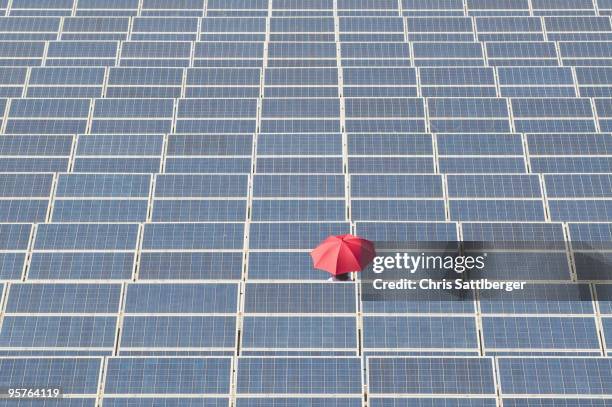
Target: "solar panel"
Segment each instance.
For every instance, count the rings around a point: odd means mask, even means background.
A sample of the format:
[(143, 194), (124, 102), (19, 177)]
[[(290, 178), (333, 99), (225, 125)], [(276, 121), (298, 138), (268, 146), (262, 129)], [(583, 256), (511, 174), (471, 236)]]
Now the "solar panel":
[(249, 246), (253, 249), (307, 249), (314, 246), (323, 239), (331, 234), (341, 234), (348, 231), (348, 224), (339, 222), (329, 223), (262, 223), (258, 222), (251, 225)]
[(16, 284), (11, 286), (10, 294), (6, 308), (6, 312), (13, 313), (59, 313), (63, 314), (78, 313), (115, 313), (119, 308), (121, 286), (117, 284), (41, 284)]
[(591, 294), (588, 285), (580, 284), (547, 284), (545, 285), (529, 285), (525, 290), (505, 293), (500, 298), (488, 298), (483, 292), (483, 297), (480, 304), (482, 312), (486, 314), (514, 314), (535, 315), (539, 314), (562, 315), (575, 314), (573, 315), (593, 314), (593, 305), (591, 299)]
[(97, 391), (97, 384), (102, 365), (102, 358), (81, 358), (77, 359), (59, 358), (6, 358), (0, 360), (1, 371), (0, 378), (0, 383), (5, 386), (18, 385), (23, 386), (30, 382), (35, 382), (44, 387), (60, 386), (64, 394), (96, 395)]
[(526, 406), (547, 405), (552, 405), (567, 406), (590, 406), (594, 407), (599, 406), (605, 406), (608, 402), (605, 400), (591, 399), (587, 398), (571, 399), (561, 399), (557, 398), (547, 399), (520, 399), (504, 398), (504, 403), (511, 406), (518, 406), (522, 405)]
[(555, 317), (551, 318), (541, 317), (488, 317), (483, 319), (483, 330), (485, 347), (493, 349), (514, 349), (518, 350), (539, 349), (579, 349), (583, 351), (597, 351), (599, 344), (594, 319), (588, 318)]
[(355, 312), (356, 306), (353, 300), (356, 296), (355, 287), (351, 284), (333, 286), (317, 283), (302, 283), (298, 284), (286, 283), (262, 283), (247, 284), (245, 295), (245, 301), (244, 308), (246, 313), (328, 313), (332, 312), (342, 314)]
[(198, 406), (205, 407), (224, 407), (229, 401), (225, 398), (164, 398), (157, 400), (153, 400), (149, 398), (122, 398), (107, 398), (103, 401), (106, 405), (118, 407), (143, 407), (152, 404), (167, 407), (174, 407), (183, 406), (194, 407)]
[(57, 188), (55, 193), (57, 197), (66, 198), (92, 198), (96, 197), (100, 198), (104, 197), (109, 198), (147, 198), (149, 194), (150, 180), (150, 176), (146, 175), (106, 174), (61, 174), (58, 178)]
[(48, 202), (44, 200), (4, 200), (0, 202), (0, 221), (5, 222), (45, 222)]
[(77, 156), (155, 156), (161, 153), (163, 137), (150, 135), (135, 135), (125, 136), (103, 135), (97, 136), (80, 136), (77, 140), (77, 148), (76, 152)]
[[(492, 395), (495, 391), (492, 360), (488, 358), (433, 358), (429, 357), (415, 358), (381, 358), (369, 357), (368, 362), (369, 371), (368, 378), (369, 390), (374, 394), (426, 394), (430, 395), (437, 394)], [(442, 376), (446, 380), (439, 380)]]
[(260, 398), (241, 398), (236, 399), (236, 405), (240, 407), (261, 407), (265, 406), (282, 407), (295, 407), (300, 405), (298, 404), (306, 401), (311, 405), (317, 407), (359, 407), (361, 400), (358, 398), (326, 398), (300, 397), (300, 399), (284, 398), (278, 398), (265, 400)]
[(252, 204), (252, 219), (255, 221), (318, 221), (341, 221), (345, 219), (345, 202), (342, 200), (296, 200), (291, 201), (287, 200), (254, 200)]
[[(353, 395), (361, 392), (360, 364), (359, 358), (310, 358), (275, 358), (271, 359), (259, 358), (242, 358), (239, 362), (239, 371), (237, 381), (237, 391), (241, 394), (327, 394), (336, 394)], [(342, 379), (338, 380), (340, 374)]]
[(37, 252), (32, 255), (28, 274), (30, 279), (37, 280), (129, 280), (133, 274), (135, 254), (127, 252)]
[(243, 246), (243, 225), (236, 223), (201, 223), (197, 224), (179, 223), (153, 223), (146, 226), (143, 241), (143, 249), (217, 249), (241, 249)]
[[(530, 359), (520, 358), (500, 358), (498, 362), (500, 371), (501, 390), (504, 395), (516, 394), (569, 395), (578, 395), (583, 396), (608, 394), (610, 382), (608, 378), (611, 374), (610, 365), (611, 361), (607, 358), (580, 358), (534, 358)], [(522, 375), (529, 370), (529, 375)]]
[(363, 321), (364, 327), (364, 347), (372, 349), (434, 349), (438, 351), (459, 350), (474, 350), (475, 340), (477, 333), (474, 319), (470, 317), (434, 317), (366, 316)]
[(123, 330), (121, 334), (121, 351), (126, 352), (139, 349), (194, 348), (226, 348), (231, 349), (235, 346), (236, 322), (234, 317), (216, 316), (188, 316), (184, 317), (170, 316), (126, 316), (123, 322)]
[(246, 201), (215, 201), (193, 200), (168, 200), (164, 201), (156, 201), (153, 206), (153, 212), (152, 219), (157, 222), (190, 222), (213, 221), (241, 221), (245, 219), (246, 215)]
[(37, 231), (36, 242), (34, 246), (36, 250), (55, 250), (59, 249), (70, 250), (126, 250), (135, 249), (136, 245), (137, 231), (137, 225), (127, 224), (43, 224)]
[(357, 221), (375, 221), (379, 220), (384, 221), (397, 220), (430, 221), (441, 220), (445, 220), (444, 205), (441, 200), (422, 200), (415, 202), (399, 200), (373, 201), (365, 200), (351, 200), (351, 217)]
[(231, 313), (236, 311), (237, 303), (237, 284), (139, 284), (129, 286), (128, 300), (124, 309), (129, 313)]
[(437, 399), (393, 398), (372, 398), (370, 401), (371, 405), (377, 407), (409, 407), (407, 406), (422, 407), (454, 406), (459, 407), (491, 407), (495, 405), (495, 400), (483, 398), (475, 399), (459, 399), (455, 398)]
[(296, 349), (318, 349), (327, 351), (332, 350), (355, 349), (357, 345), (356, 324), (355, 318), (349, 317), (290, 317), (274, 316), (268, 317), (250, 316), (244, 318), (242, 345), (245, 349), (260, 349), (273, 350)]
[(0, 253), (0, 275), (3, 280), (19, 280), (23, 272), (25, 263), (26, 253), (22, 252), (23, 253)]
[(238, 252), (223, 252), (219, 253), (203, 252), (165, 252), (167, 251), (156, 252), (151, 252), (141, 253), (139, 269), (139, 278), (145, 280), (162, 280), (166, 279), (183, 280), (236, 280), (240, 279), (242, 270), (242, 254)]
[(98, 202), (89, 200), (82, 201), (78, 200), (59, 200), (55, 204), (51, 217), (53, 222), (61, 223), (64, 222), (81, 222), (85, 221), (108, 222), (141, 222), (146, 220), (147, 214), (147, 201), (143, 200), (139, 201), (129, 201), (115, 200)]
[(231, 358), (113, 358), (108, 361), (108, 372), (104, 390), (108, 394), (201, 394), (210, 394), (221, 395), (229, 393)]
[(25, 317), (5, 316), (0, 334), (0, 348), (12, 350), (17, 354), (23, 349), (44, 348), (50, 349), (75, 348), (89, 352), (105, 347), (108, 353), (114, 344), (117, 318), (113, 317), (50, 316), (31, 316)]

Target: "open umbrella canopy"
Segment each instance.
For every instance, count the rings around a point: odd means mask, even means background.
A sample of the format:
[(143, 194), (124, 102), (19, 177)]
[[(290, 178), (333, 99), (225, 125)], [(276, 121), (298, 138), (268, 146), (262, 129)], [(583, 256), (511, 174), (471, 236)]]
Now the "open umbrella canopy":
[(352, 272), (360, 271), (368, 265), (376, 255), (373, 243), (365, 239), (349, 234), (334, 236), (329, 236), (310, 253), (313, 260), (313, 267), (326, 271), (333, 275), (340, 275)]

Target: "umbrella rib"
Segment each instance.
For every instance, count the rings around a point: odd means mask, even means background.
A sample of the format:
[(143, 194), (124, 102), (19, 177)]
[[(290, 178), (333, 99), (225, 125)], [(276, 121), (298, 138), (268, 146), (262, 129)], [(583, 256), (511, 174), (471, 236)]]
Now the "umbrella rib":
[[(350, 250), (348, 250), (348, 254), (349, 252), (351, 256), (355, 262), (359, 267), (361, 267), (361, 263), (359, 261), (356, 257), (354, 253)], [(353, 270), (356, 271), (358, 270)]]

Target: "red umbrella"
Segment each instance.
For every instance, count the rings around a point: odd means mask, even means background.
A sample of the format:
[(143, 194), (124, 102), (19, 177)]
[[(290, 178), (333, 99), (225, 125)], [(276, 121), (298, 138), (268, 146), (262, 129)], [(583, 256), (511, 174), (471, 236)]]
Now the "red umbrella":
[(349, 234), (344, 235), (330, 236), (326, 239), (310, 253), (313, 260), (314, 267), (328, 272), (335, 276), (363, 270), (372, 260), (376, 255), (373, 243), (365, 239)]

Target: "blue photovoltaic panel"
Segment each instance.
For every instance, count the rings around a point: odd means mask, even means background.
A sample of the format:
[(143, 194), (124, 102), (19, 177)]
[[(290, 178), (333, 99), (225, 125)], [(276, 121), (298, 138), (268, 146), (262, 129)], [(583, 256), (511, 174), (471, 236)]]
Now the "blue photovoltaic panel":
[(231, 370), (231, 358), (110, 358), (108, 363), (105, 387), (105, 393), (110, 394), (229, 394)]
[(178, 113), (178, 118), (233, 118), (250, 117), (254, 116), (256, 107), (256, 101), (247, 99), (186, 99), (179, 104)]
[(236, 311), (238, 297), (237, 296), (237, 284), (135, 284), (129, 286), (125, 310), (129, 313), (232, 313)]
[(74, 164), (74, 172), (83, 173), (153, 173), (159, 170), (160, 166), (160, 158), (120, 158), (76, 157)]
[(34, 246), (35, 250), (56, 250), (60, 249), (67, 250), (131, 250), (135, 249), (138, 229), (137, 225), (127, 224), (90, 224), (49, 224), (39, 225)]
[(593, 314), (592, 296), (588, 285), (584, 284), (575, 285), (573, 284), (546, 284), (542, 285), (534, 285), (526, 286), (524, 290), (504, 293), (501, 297), (497, 298), (493, 297), (487, 299), (486, 294), (481, 301), (481, 311), (485, 314), (555, 314), (559, 315), (566, 314)]
[(351, 177), (352, 197), (410, 197), (429, 198), (442, 197), (442, 180), (439, 176), (431, 175), (407, 175), (403, 176), (391, 175), (386, 176), (380, 175), (354, 175)]
[[(371, 357), (368, 361), (369, 372), (368, 377), (369, 390), (373, 394), (442, 394), (491, 395), (495, 393), (493, 366), (491, 358), (377, 358)], [(448, 378), (440, 381), (441, 377)]]
[(28, 243), (30, 237), (31, 225), (25, 224), (0, 224), (0, 250), (23, 250), (27, 249)]
[(160, 223), (156, 224), (148, 224), (145, 228), (143, 243), (143, 249), (242, 249), (243, 245), (243, 225), (236, 223), (219, 223), (197, 224), (175, 223)]
[(121, 286), (116, 284), (16, 284), (11, 286), (10, 293), (5, 312), (14, 313), (115, 313), (119, 308)]
[(529, 175), (450, 175), (447, 177), (449, 197), (456, 198), (474, 198), (478, 197), (485, 198), (539, 198), (541, 194), (539, 179), (538, 177)]
[[(64, 407), (91, 407), (95, 406), (96, 399), (94, 398), (78, 399), (80, 398), (66, 398), (52, 401), (53, 404)], [(31, 407), (35, 406), (41, 403), (37, 400), (21, 400), (17, 401), (18, 405)], [(12, 400), (0, 400), (0, 406), (9, 406), (14, 405), (15, 402)]]
[(70, 316), (5, 316), (0, 333), (0, 347), (7, 348), (82, 348), (86, 350), (98, 348), (112, 348), (114, 344), (117, 324), (116, 317), (92, 317)]
[(48, 203), (46, 200), (4, 200), (0, 202), (0, 221), (5, 222), (45, 222)]
[(236, 280), (241, 277), (242, 267), (242, 253), (236, 252), (223, 252), (219, 253), (199, 252), (147, 252), (141, 254), (139, 272), (139, 277), (144, 280), (172, 279), (199, 280), (221, 279), (228, 280)]
[(438, 144), (438, 153), (442, 155), (459, 155), (457, 156), (470, 155), (484, 156), (491, 155), (515, 155), (522, 156), (523, 152), (523, 147), (520, 135), (514, 134), (441, 134), (436, 136)]
[(132, 316), (125, 316), (121, 336), (121, 345), (122, 349), (141, 348), (232, 348), (235, 344), (236, 322), (234, 317), (214, 316), (183, 316), (148, 316), (144, 317)]
[[(228, 85), (240, 85), (244, 86), (248, 85), (257, 86), (260, 84), (260, 70), (256, 68), (232, 68), (226, 69), (204, 68), (194, 68), (187, 71), (187, 85), (213, 85), (217, 86)], [(229, 30), (236, 32), (247, 32), (252, 30), (259, 31), (252, 26), (262, 23), (266, 23), (264, 19), (252, 18), (226, 18), (218, 17), (216, 18), (204, 18), (202, 22), (210, 33), (211, 37), (215, 37), (215, 32), (221, 32)], [(218, 38), (223, 38), (223, 35)]]
[(104, 78), (104, 68), (92, 68), (74, 67), (72, 68), (58, 67), (56, 68), (33, 68), (30, 75), (29, 82), (30, 85), (92, 85), (97, 84), (102, 85)]
[[(76, 154), (80, 156), (149, 156), (161, 154), (163, 138), (157, 135), (123, 135), (119, 136), (115, 135), (101, 135), (99, 136), (80, 136), (77, 141), (77, 149)], [(116, 114), (112, 117), (119, 117)], [(120, 106), (119, 110), (124, 110)], [(152, 114), (156, 116), (157, 112)]]
[(252, 204), (252, 219), (255, 221), (288, 221), (292, 220), (301, 221), (341, 221), (345, 219), (346, 213), (345, 201), (341, 200), (272, 200), (254, 200)]
[(371, 154), (380, 155), (429, 155), (433, 154), (432, 137), (427, 134), (348, 134), (348, 155), (367, 155)]
[(612, 144), (608, 137), (593, 133), (586, 133), (584, 134), (532, 134), (527, 136), (527, 140), (530, 152), (535, 155), (605, 155), (612, 151)]
[(502, 99), (468, 99), (456, 98), (450, 99), (436, 98), (428, 99), (428, 104), (430, 117), (448, 117), (475, 118), (494, 118), (505, 117), (508, 115), (506, 102)]
[(594, 318), (546, 317), (484, 317), (483, 322), (483, 331), (485, 348), (502, 349), (545, 349), (549, 350), (562, 349), (598, 350), (599, 345)]
[(49, 156), (69, 156), (71, 152), (71, 148), (73, 140), (73, 136), (52, 136), (30, 135), (16, 135), (12, 136), (3, 136), (0, 140), (0, 156), (34, 156), (38, 157)]
[(145, 221), (147, 216), (147, 200), (136, 201), (116, 200), (97, 201), (87, 200), (57, 200), (55, 204), (51, 217), (53, 222), (81, 222), (85, 221), (108, 222), (134, 222)]
[(88, 198), (98, 197), (121, 198), (147, 198), (149, 194), (150, 182), (150, 176), (146, 175), (110, 174), (63, 174), (59, 176), (56, 194), (57, 197), (75, 198), (79, 197)]
[(568, 174), (564, 175), (558, 174), (545, 175), (546, 192), (548, 197), (553, 198), (600, 198), (612, 196), (612, 177), (608, 174)]
[(52, 183), (52, 174), (2, 174), (0, 177), (0, 197), (46, 197), (50, 195)]
[(608, 358), (537, 358), (529, 359), (519, 358), (515, 359), (507, 358), (502, 358), (498, 360), (499, 365), (502, 394), (507, 395), (515, 394), (570, 395), (599, 395), (610, 394), (612, 371), (612, 360)]
[(49, 252), (33, 253), (31, 260), (28, 274), (30, 279), (35, 280), (47, 280), (51, 279), (70, 280), (126, 280), (131, 278), (134, 267), (134, 253), (124, 252), (100, 253), (102, 252), (79, 252), (73, 253)]
[(224, 407), (228, 404), (228, 400), (225, 398), (162, 398), (158, 399), (144, 398), (131, 398), (107, 398), (103, 401), (106, 406), (119, 407), (143, 407), (147, 406), (162, 407), (177, 407), (181, 406), (192, 407)]
[(155, 193), (155, 197), (246, 197), (247, 194), (248, 180), (247, 176), (239, 175), (185, 175), (181, 174), (171, 175), (160, 175), (156, 176)]
[(342, 234), (348, 232), (348, 225), (345, 223), (252, 223), (250, 231), (250, 239), (249, 244), (251, 249), (306, 249), (314, 247), (316, 244), (328, 236)]
[(598, 301), (602, 314), (612, 314), (612, 286), (608, 285), (597, 285), (596, 290)]
[(196, 173), (225, 174), (229, 173), (234, 174), (248, 174), (252, 167), (251, 158), (216, 158), (202, 157), (194, 158), (188, 157), (184, 158), (168, 157), (166, 160), (166, 173)]
[(342, 140), (341, 135), (327, 134), (260, 134), (258, 138), (257, 152), (261, 155), (273, 155), (277, 156), (286, 155), (342, 155)]
[(281, 358), (275, 359), (253, 358), (243, 358), (239, 360), (237, 386), (237, 391), (241, 394), (353, 394), (361, 393), (361, 371), (359, 358)]
[(248, 260), (249, 280), (294, 280), (297, 276), (301, 280), (318, 280), (327, 279), (326, 275), (309, 273), (312, 267), (312, 260), (307, 252), (281, 252), (269, 251), (261, 252), (251, 252)]
[(82, 358), (78, 359), (56, 358), (51, 359), (45, 358), (37, 358), (15, 359), (7, 359), (0, 359), (0, 382), (2, 386), (27, 386), (26, 383), (35, 382), (40, 386), (48, 387), (59, 386), (64, 394), (87, 394), (96, 395), (98, 381), (103, 361), (99, 358)]
[(453, 200), (449, 204), (451, 220), (466, 221), (545, 221), (544, 209), (541, 201), (508, 201), (476, 200)]
[(545, 224), (537, 223), (523, 223), (519, 224), (505, 223), (467, 223), (462, 226), (465, 241), (499, 241), (536, 242), (540, 241), (555, 242), (563, 242), (563, 234), (562, 225), (557, 223), (549, 223)]
[(551, 398), (545, 399), (540, 399), (536, 398), (530, 399), (522, 399), (504, 398), (504, 405), (514, 407), (548, 406), (577, 407), (581, 406), (594, 407), (607, 407), (609, 404), (609, 400), (605, 399), (584, 398), (572, 399)]
[(471, 314), (475, 311), (474, 293), (467, 293), (464, 299), (454, 293), (446, 291), (423, 290), (415, 291), (414, 298), (404, 301), (364, 301), (362, 304), (364, 313), (371, 314), (378, 314), (392, 319), (399, 314), (413, 314), (417, 313), (432, 314), (445, 314), (452, 313), (459, 317)]
[(370, 398), (370, 404), (374, 407), (450, 407), (492, 407), (496, 405), (496, 400), (492, 398), (478, 398), (474, 399), (458, 398), (452, 399), (454, 398), (445, 398), (430, 399), (424, 398)]
[(169, 137), (167, 151), (167, 155), (186, 156), (202, 156), (206, 155), (217, 156), (226, 155), (231, 156), (246, 155), (250, 156), (252, 152), (252, 136), (242, 135), (231, 135), (233, 136), (221, 135), (189, 136), (177, 136)]
[(427, 200), (411, 201), (401, 200), (373, 201), (365, 199), (366, 200), (351, 200), (351, 207), (353, 220), (360, 221), (393, 220), (405, 220), (426, 221), (445, 220), (444, 209), (444, 204), (442, 200)]
[(321, 283), (251, 283), (246, 286), (244, 310), (248, 313), (327, 313), (345, 314), (355, 312), (355, 304), (354, 300), (356, 295), (355, 288), (352, 284), (332, 285)]
[(67, 118), (88, 117), (90, 101), (85, 99), (19, 99), (11, 104), (10, 113), (10, 117), (17, 118)]
[(253, 193), (255, 197), (329, 197), (342, 198), (345, 194), (344, 176), (336, 175), (258, 175), (254, 177)]
[(356, 327), (356, 319), (351, 317), (279, 317), (245, 317), (243, 324), (243, 330), (242, 347), (247, 348), (282, 349), (291, 348), (296, 349), (303, 348), (327, 350), (338, 349), (336, 350), (356, 348), (357, 344)]
[(448, 223), (372, 223), (360, 222), (357, 226), (358, 233), (370, 240), (380, 242), (440, 241), (450, 241), (457, 240), (456, 234), (457, 232), (454, 224)]
[(240, 221), (245, 219), (246, 215), (246, 200), (239, 201), (235, 200), (225, 201), (213, 200), (209, 201), (201, 200), (163, 200), (154, 202), (153, 214), (152, 217), (155, 222), (190, 222), (213, 221)]
[(331, 398), (322, 398), (300, 397), (299, 399), (291, 398), (276, 398), (272, 399), (252, 398), (243, 398), (241, 397), (236, 400), (236, 405), (239, 407), (262, 407), (266, 406), (277, 407), (297, 407), (304, 402), (308, 402), (310, 406), (319, 407), (357, 407), (361, 406), (361, 402), (360, 398), (339, 398), (335, 397)]
[(0, 254), (0, 279), (5, 280), (16, 280), (20, 279), (23, 271), (25, 261), (26, 253), (22, 252), (23, 253), (4, 253)]
[(388, 349), (395, 349), (399, 348), (410, 349), (421, 348), (434, 349), (474, 349), (476, 342), (476, 328), (474, 319), (470, 317), (421, 317), (379, 316), (366, 316), (363, 321), (364, 327), (364, 344), (365, 348)]

